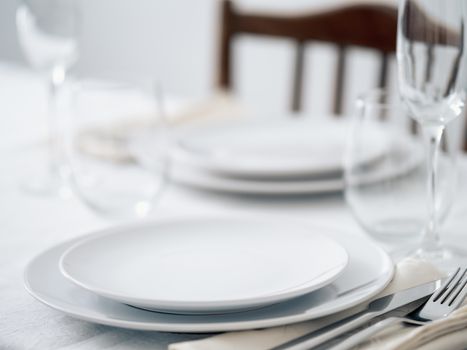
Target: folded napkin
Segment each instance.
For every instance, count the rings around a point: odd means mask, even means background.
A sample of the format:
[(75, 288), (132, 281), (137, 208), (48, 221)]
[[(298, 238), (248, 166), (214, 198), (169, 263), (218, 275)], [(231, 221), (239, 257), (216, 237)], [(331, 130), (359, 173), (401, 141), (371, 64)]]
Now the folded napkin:
[[(459, 330), (467, 327), (467, 305), (454, 313), (449, 317), (421, 327), (398, 325), (389, 328), (360, 346), (359, 349), (371, 350), (376, 349), (390, 349), (405, 350), (417, 348), (430, 341), (422, 350), (441, 349), (464, 349), (467, 342), (467, 330)], [(168, 350), (266, 350), (312, 331), (317, 330), (340, 319), (344, 318), (357, 310), (361, 310), (362, 305), (356, 307), (337, 314), (318, 319), (291, 325), (251, 331), (230, 332), (199, 340), (171, 344)], [(374, 298), (377, 298), (401, 290), (409, 288), (441, 278), (442, 274), (427, 262), (410, 258), (406, 258), (397, 264), (394, 278), (385, 290)]]
[[(120, 163), (126, 163), (134, 161), (133, 155), (128, 148), (128, 137), (136, 134), (141, 136), (143, 132), (148, 130), (158, 122), (154, 115), (149, 114), (147, 115), (135, 115), (123, 117), (121, 119), (115, 120), (113, 124), (90, 128), (86, 130), (82, 130), (79, 136), (78, 146), (81, 152), (98, 158)], [(208, 123), (214, 121), (231, 120), (248, 117), (247, 109), (242, 106), (232, 95), (226, 92), (220, 91), (215, 93), (207, 99), (200, 101), (182, 104), (180, 102), (174, 106), (166, 108), (165, 114), (165, 119), (173, 131), (178, 127), (183, 127), (198, 124)]]
[(194, 123), (235, 119), (246, 117), (250, 114), (247, 108), (240, 103), (233, 95), (225, 91), (215, 91), (210, 97), (195, 104), (188, 105), (176, 112), (171, 113), (167, 112), (169, 121), (176, 125), (185, 125), (189, 123)]

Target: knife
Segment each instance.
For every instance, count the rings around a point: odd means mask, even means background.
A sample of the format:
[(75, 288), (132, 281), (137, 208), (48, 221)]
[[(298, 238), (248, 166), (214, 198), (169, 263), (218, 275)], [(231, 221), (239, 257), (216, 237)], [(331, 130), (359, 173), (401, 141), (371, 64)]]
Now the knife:
[(429, 297), (441, 284), (442, 280), (437, 280), (401, 291), (376, 299), (369, 303), (365, 310), (332, 324), (294, 339), (271, 349), (272, 350), (306, 350), (320, 345), (357, 328), (367, 323), (373, 319), (394, 310), (416, 301), (425, 302)]

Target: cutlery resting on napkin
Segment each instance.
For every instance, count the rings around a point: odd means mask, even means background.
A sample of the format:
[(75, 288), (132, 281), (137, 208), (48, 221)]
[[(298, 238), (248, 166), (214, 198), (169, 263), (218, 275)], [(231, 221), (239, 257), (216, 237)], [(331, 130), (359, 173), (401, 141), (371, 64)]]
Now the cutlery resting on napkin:
[[(467, 326), (467, 306), (464, 306), (445, 319), (417, 328), (400, 325), (396, 325), (382, 332), (359, 346), (359, 349), (371, 350), (376, 349), (414, 349), (430, 341), (423, 349), (442, 349), (443, 343), (446, 349), (464, 349), (463, 344), (467, 344), (467, 331), (455, 331)], [(226, 333), (195, 341), (170, 344), (169, 350), (195, 350), (199, 349), (208, 350), (214, 349), (219, 350), (231, 350), (235, 349), (252, 350), (267, 350), (308, 333), (315, 331), (353, 314), (352, 310), (358, 310), (358, 307), (319, 319), (291, 325), (259, 330)], [(396, 272), (393, 280), (377, 298), (441, 278), (442, 274), (427, 262), (409, 258), (397, 263)], [(441, 337), (449, 332), (449, 336)]]

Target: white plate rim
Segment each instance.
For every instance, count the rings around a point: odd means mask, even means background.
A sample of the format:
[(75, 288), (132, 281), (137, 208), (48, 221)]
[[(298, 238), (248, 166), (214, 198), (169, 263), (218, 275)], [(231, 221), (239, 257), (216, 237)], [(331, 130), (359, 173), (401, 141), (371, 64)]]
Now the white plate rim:
[(275, 119), (271, 120), (257, 119), (247, 119), (220, 121), (206, 125), (204, 129), (194, 128), (185, 130), (184, 137), (182, 140), (177, 142), (173, 154), (175, 159), (197, 165), (207, 170), (235, 176), (249, 177), (266, 176), (273, 178), (281, 178), (291, 176), (311, 176), (338, 172), (343, 170), (340, 160), (330, 164), (326, 164), (318, 169), (306, 165), (296, 166), (291, 169), (276, 169), (273, 173), (260, 169), (252, 169), (244, 166), (237, 167), (218, 159), (207, 158), (195, 152), (190, 151), (189, 145), (186, 145), (186, 139), (201, 134), (201, 135), (221, 129), (225, 129), (229, 130), (232, 125), (236, 127), (272, 127), (277, 128), (281, 126), (293, 127), (307, 125), (311, 125), (315, 126), (320, 125), (329, 128), (336, 126), (342, 127), (343, 123), (332, 119), (326, 120), (311, 120), (303, 118)]
[(186, 186), (198, 189), (225, 193), (242, 194), (246, 195), (251, 194), (269, 195), (273, 196), (318, 194), (337, 193), (344, 190), (344, 181), (343, 176), (333, 179), (328, 179), (292, 180), (263, 181), (255, 179), (246, 179), (222, 177), (212, 173), (200, 171), (188, 165), (172, 164), (170, 171), (169, 169), (171, 180), (174, 182)]
[[(314, 279), (308, 281), (303, 284), (278, 291), (275, 295), (254, 297), (246, 299), (237, 299), (218, 301), (193, 301), (159, 300), (129, 297), (98, 287), (90, 285), (73, 276), (66, 266), (66, 258), (75, 250), (92, 241), (114, 235), (129, 232), (125, 227), (111, 227), (95, 233), (90, 236), (75, 243), (63, 253), (59, 261), (59, 268), (63, 276), (76, 285), (93, 293), (116, 301), (143, 308), (163, 311), (205, 313), (230, 310), (237, 311), (244, 309), (260, 307), (280, 302), (309, 293), (335, 281), (344, 271), (348, 264), (349, 258), (348, 254), (344, 247), (335, 240), (324, 235), (310, 230), (310, 234), (333, 244), (344, 257), (344, 263), (324, 272)], [(212, 221), (220, 223), (245, 222), (252, 224), (270, 224), (270, 220), (266, 221), (264, 217), (244, 216), (239, 217), (229, 216), (221, 216), (209, 219), (211, 225)], [(198, 222), (204, 222), (208, 220), (186, 218), (175, 221), (165, 221), (155, 222), (145, 225), (133, 226), (132, 231), (143, 230), (148, 227), (154, 228), (158, 231), (163, 231), (163, 226), (177, 224), (190, 224), (194, 225)], [(278, 224), (290, 227), (294, 226), (303, 231), (307, 226), (282, 220), (274, 220)]]
[[(298, 118), (294, 117), (268, 120), (262, 119), (250, 119), (230, 120), (213, 122), (203, 125), (204, 129), (196, 126), (192, 127), (188, 127), (181, 133), (184, 137), (179, 137), (170, 155), (172, 160), (176, 163), (184, 164), (220, 175), (228, 175), (228, 176), (254, 180), (260, 178), (265, 178), (279, 180), (285, 180), (300, 177), (331, 177), (342, 176), (344, 169), (344, 154), (342, 154), (342, 158), (328, 164), (321, 164), (320, 168), (308, 165), (296, 165), (291, 169), (276, 169), (273, 171), (266, 169), (234, 166), (228, 162), (213, 158), (206, 157), (201, 154), (192, 151), (184, 144), (191, 135), (204, 134), (217, 129), (225, 129), (233, 125), (236, 127), (272, 127), (277, 128), (281, 126), (291, 127), (290, 126), (303, 128), (304, 124), (315, 130), (318, 127), (333, 130), (337, 127), (339, 130), (347, 135), (346, 129), (350, 130), (351, 123), (347, 121), (339, 120), (332, 116), (329, 116), (325, 119), (314, 119)], [(381, 152), (379, 151), (369, 157), (368, 161), (378, 157)], [(343, 142), (345, 151), (345, 145), (346, 141), (344, 138)]]
[[(213, 332), (236, 331), (270, 327), (285, 325), (311, 320), (344, 310), (366, 302), (382, 291), (392, 280), (395, 268), (391, 259), (383, 249), (367, 238), (358, 237), (377, 250), (384, 260), (384, 273), (364, 285), (357, 288), (360, 292), (366, 292), (342, 306), (323, 310), (313, 313), (305, 313), (260, 320), (236, 321), (217, 323), (205, 323), (181, 322), (174, 324), (163, 322), (137, 321), (120, 318), (116, 319), (105, 317), (101, 313), (95, 312), (87, 307), (66, 303), (55, 300), (54, 296), (41, 293), (31, 282), (30, 274), (36, 263), (43, 263), (40, 259), (45, 259), (57, 249), (65, 250), (67, 246), (88, 236), (78, 237), (55, 245), (38, 254), (26, 265), (23, 276), (24, 284), (30, 295), (51, 308), (62, 312), (75, 318), (95, 323), (121, 328), (148, 331), (155, 331), (189, 333), (200, 333)], [(324, 227), (307, 222), (309, 226), (336, 234), (343, 234), (342, 228)], [(345, 298), (358, 292), (350, 291)], [(56, 262), (58, 274), (58, 257)], [(143, 310), (136, 310), (142, 312), (151, 312)], [(64, 277), (62, 282), (68, 282)]]
[[(289, 180), (276, 180), (262, 181), (258, 179), (227, 177), (223, 177), (214, 173), (204, 172), (187, 165), (173, 164), (171, 170), (172, 180), (176, 183), (198, 189), (224, 193), (244, 195), (280, 196), (307, 195), (313, 195), (338, 193), (344, 191), (349, 179), (347, 174), (342, 174), (342, 176), (337, 178), (317, 178)], [(369, 183), (406, 174), (417, 166), (423, 158), (421, 154), (416, 153), (410, 156), (404, 165), (396, 169), (386, 170), (382, 172), (371, 175), (365, 180)]]

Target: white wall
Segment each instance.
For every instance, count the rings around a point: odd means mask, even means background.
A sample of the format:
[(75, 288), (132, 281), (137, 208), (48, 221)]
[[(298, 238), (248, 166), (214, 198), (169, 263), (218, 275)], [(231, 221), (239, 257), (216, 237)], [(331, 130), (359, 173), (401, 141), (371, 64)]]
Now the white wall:
[[(83, 26), (81, 37), (81, 57), (75, 69), (80, 73), (95, 76), (107, 76), (122, 72), (133, 75), (149, 75), (161, 80), (165, 90), (178, 95), (203, 96), (209, 94), (213, 87), (216, 65), (216, 53), (218, 37), (218, 0), (80, 0), (82, 4)], [(239, 94), (246, 103), (270, 113), (280, 113), (288, 109), (292, 69), (293, 45), (288, 41), (252, 38), (241, 38), (235, 46), (236, 75)], [(314, 45), (307, 54), (306, 86), (304, 104), (315, 113), (327, 113), (330, 105), (329, 95), (325, 93), (332, 90), (333, 49), (326, 46)], [(24, 62), (16, 37), (14, 16), (17, 0), (1, 0), (0, 5), (0, 60)], [(299, 11), (347, 1), (343, 0), (240, 0), (236, 3), (245, 8), (284, 11)], [(348, 106), (358, 92), (367, 89), (373, 84), (375, 78), (366, 67), (376, 66), (376, 61), (370, 52), (356, 55), (349, 77), (352, 93), (347, 96)]]

